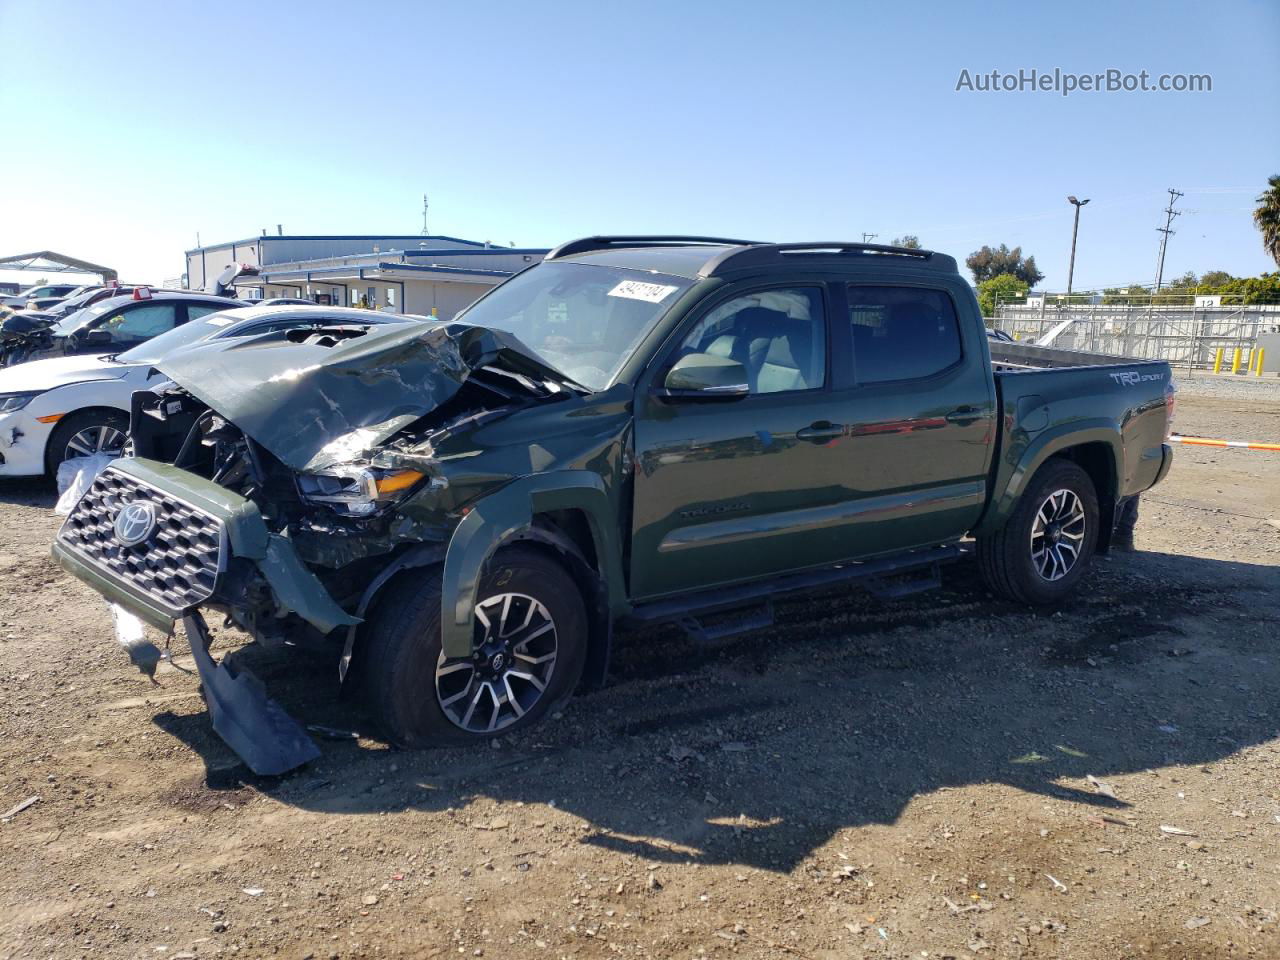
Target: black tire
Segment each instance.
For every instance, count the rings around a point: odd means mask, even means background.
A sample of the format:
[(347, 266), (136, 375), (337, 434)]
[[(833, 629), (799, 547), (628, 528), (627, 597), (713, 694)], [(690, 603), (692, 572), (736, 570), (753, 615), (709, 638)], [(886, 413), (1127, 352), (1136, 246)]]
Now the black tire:
[(50, 435), (45, 452), (45, 468), (49, 477), (55, 479), (58, 467), (64, 460), (68, 459), (68, 446), (72, 440), (84, 431), (96, 428), (103, 428), (127, 435), (129, 423), (128, 415), (120, 411), (108, 409), (93, 409), (73, 413), (61, 419)]
[[(977, 552), (981, 574), (988, 587), (999, 595), (1018, 602), (1036, 605), (1053, 605), (1065, 600), (1085, 573), (1093, 556), (1098, 536), (1099, 512), (1095, 487), (1089, 475), (1075, 463), (1064, 459), (1051, 459), (1036, 472), (1004, 528), (977, 539)], [(1068, 534), (1073, 537), (1078, 527), (1060, 531), (1051, 542), (1053, 524), (1048, 525), (1049, 533), (1032, 540), (1037, 518), (1043, 507), (1052, 515), (1051, 497), (1059, 497), (1055, 502), (1073, 510), (1075, 504), (1061, 495), (1065, 490), (1075, 497), (1083, 513), (1083, 536), (1078, 542), (1078, 554), (1064, 573), (1059, 573), (1059, 565), (1069, 550)], [(1043, 552), (1046, 543), (1052, 548), (1061, 542), (1057, 556), (1046, 556)], [(1042, 569), (1048, 566), (1048, 576)]]
[[(493, 654), (469, 662), (441, 663), (441, 580), (439, 570), (404, 574), (389, 586), (370, 623), (360, 655), (365, 701), (388, 741), (406, 747), (471, 744), (531, 727), (570, 697), (583, 671), (588, 640), (586, 610), (575, 582), (555, 559), (539, 549), (518, 545), (500, 550), (490, 561), (481, 580), (477, 607), (496, 609), (506, 595), (526, 598), (508, 603), (514, 617), (538, 604), (523, 623), (533, 625), (525, 634), (531, 634), (549, 619), (553, 658), (541, 692), (509, 666), (519, 654), (506, 650), (507, 673), (493, 667)], [(459, 725), (461, 706), (452, 704), (448, 711), (441, 703), (453, 697), (465, 682), (468, 692), (458, 704), (469, 703), (473, 689), (482, 700), (476, 709), (499, 714), (501, 725), (493, 729), (465, 729)], [(527, 646), (518, 668), (530, 674), (547, 666), (527, 667), (524, 660), (546, 657), (548, 632), (544, 631)], [(501, 642), (477, 620), (475, 646)], [(497, 704), (491, 692), (501, 690), (515, 693), (516, 706)], [(454, 671), (438, 681), (437, 667)], [(479, 712), (471, 717), (472, 726), (483, 725)], [(511, 632), (511, 641), (519, 641), (520, 632)], [(517, 716), (514, 708), (523, 702), (522, 713)], [(479, 689), (491, 682), (489, 693)]]

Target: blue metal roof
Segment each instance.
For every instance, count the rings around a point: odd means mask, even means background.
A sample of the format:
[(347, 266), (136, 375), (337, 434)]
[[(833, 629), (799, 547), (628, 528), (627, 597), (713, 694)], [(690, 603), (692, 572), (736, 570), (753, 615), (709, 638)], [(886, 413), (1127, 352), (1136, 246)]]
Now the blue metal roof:
[(543, 256), (549, 252), (549, 248), (487, 248), (473, 250), (469, 249), (463, 250), (446, 248), (436, 249), (426, 249), (406, 248), (399, 252), (408, 257), (449, 256), (484, 256), (507, 255), (530, 255)]
[(479, 249), (501, 249), (492, 246), (486, 247), (484, 242), (464, 239), (445, 235), (426, 235), (416, 234), (406, 235), (386, 234), (364, 235), (275, 235), (267, 234), (201, 246), (183, 251), (189, 254), (231, 246), (245, 245), (262, 241), (305, 240), (399, 240), (420, 242), (434, 240), (461, 243)]
[(496, 270), (473, 268), (409, 264), (389, 262), (379, 262), (375, 264), (358, 264), (308, 269), (294, 269), (274, 271), (268, 268), (261, 271), (256, 280), (269, 283), (274, 282), (279, 278), (293, 278), (310, 279), (321, 276), (338, 274), (363, 276), (364, 271), (376, 270), (422, 272), (449, 274), (463, 274), (506, 278), (513, 275), (513, 271)]
[(420, 272), (461, 273), (500, 277), (509, 277), (513, 275), (514, 271), (433, 265), (424, 265), (382, 262), (378, 264), (378, 269)]

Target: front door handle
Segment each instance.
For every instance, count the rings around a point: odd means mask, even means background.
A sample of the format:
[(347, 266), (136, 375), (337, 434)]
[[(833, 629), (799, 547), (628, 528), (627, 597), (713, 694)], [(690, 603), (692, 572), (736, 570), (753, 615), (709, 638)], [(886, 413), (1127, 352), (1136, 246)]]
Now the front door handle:
[(796, 435), (797, 439), (819, 443), (843, 436), (846, 428), (841, 424), (834, 424), (827, 421), (818, 421), (807, 427), (797, 430)]
[(967, 425), (982, 419), (989, 419), (989, 414), (971, 406), (963, 406), (952, 411), (945, 415), (945, 420), (949, 423), (960, 425)]

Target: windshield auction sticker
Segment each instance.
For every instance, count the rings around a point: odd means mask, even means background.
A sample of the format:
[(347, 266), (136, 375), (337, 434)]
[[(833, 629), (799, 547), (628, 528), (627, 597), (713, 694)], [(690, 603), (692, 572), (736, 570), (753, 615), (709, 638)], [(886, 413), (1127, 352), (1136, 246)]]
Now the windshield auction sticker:
[(609, 296), (634, 299), (655, 303), (659, 303), (678, 288), (673, 285), (666, 285), (629, 280), (624, 280), (608, 292)]

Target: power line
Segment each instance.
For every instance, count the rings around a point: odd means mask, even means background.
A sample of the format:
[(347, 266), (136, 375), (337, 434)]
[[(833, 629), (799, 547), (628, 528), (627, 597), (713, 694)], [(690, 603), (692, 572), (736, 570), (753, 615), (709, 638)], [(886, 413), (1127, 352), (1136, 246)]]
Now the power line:
[(1164, 227), (1155, 229), (1162, 234), (1159, 250), (1157, 270), (1153, 293), (1157, 293), (1161, 290), (1163, 272), (1168, 241), (1169, 237), (1176, 232), (1171, 229), (1171, 225), (1175, 216), (1181, 215), (1182, 211), (1174, 211), (1176, 200), (1186, 194), (1170, 187), (1167, 192), (1170, 196), (1169, 206), (1164, 211), (1167, 215)]

